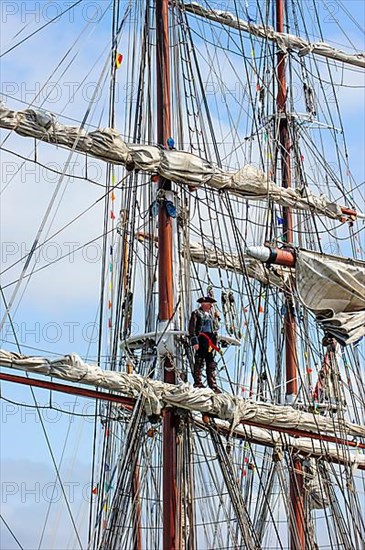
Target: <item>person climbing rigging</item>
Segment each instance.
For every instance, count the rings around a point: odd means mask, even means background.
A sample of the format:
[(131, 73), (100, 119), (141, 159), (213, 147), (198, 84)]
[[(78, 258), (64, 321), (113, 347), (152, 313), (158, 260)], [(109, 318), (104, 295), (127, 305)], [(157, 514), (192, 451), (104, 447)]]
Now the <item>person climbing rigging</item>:
[(214, 359), (215, 352), (219, 350), (217, 343), (217, 332), (219, 325), (219, 315), (212, 312), (212, 308), (216, 300), (209, 296), (198, 298), (197, 302), (200, 304), (200, 307), (192, 312), (190, 319), (188, 328), (191, 344), (195, 352), (195, 360), (193, 373), (194, 381), (194, 387), (203, 388), (202, 377), (202, 373), (204, 362), (206, 363), (206, 369), (208, 386), (216, 393), (221, 393), (216, 382), (216, 374), (217, 364)]

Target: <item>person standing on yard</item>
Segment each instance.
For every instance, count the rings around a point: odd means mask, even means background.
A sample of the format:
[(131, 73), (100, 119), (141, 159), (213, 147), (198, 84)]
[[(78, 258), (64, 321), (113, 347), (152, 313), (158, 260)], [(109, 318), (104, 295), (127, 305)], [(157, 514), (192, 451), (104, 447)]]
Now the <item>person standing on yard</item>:
[(217, 300), (209, 296), (198, 298), (197, 302), (200, 304), (200, 307), (192, 312), (189, 323), (189, 330), (190, 341), (195, 353), (195, 358), (193, 374), (194, 380), (194, 387), (203, 388), (202, 377), (203, 366), (205, 361), (208, 386), (216, 393), (221, 393), (216, 382), (216, 374), (217, 364), (214, 359), (216, 352), (220, 350), (217, 345), (217, 334), (219, 317), (217, 313), (213, 313), (212, 309)]

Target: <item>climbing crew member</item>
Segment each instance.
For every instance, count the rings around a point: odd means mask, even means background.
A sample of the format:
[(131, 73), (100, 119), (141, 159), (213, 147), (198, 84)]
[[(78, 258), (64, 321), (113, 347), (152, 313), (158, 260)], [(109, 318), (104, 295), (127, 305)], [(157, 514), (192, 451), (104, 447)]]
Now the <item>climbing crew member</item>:
[(206, 369), (208, 386), (216, 393), (221, 393), (216, 382), (216, 372), (217, 364), (214, 360), (215, 352), (220, 350), (217, 346), (217, 335), (219, 315), (212, 312), (212, 307), (216, 300), (209, 296), (198, 298), (197, 302), (200, 304), (200, 307), (192, 312), (189, 324), (189, 333), (191, 344), (195, 352), (195, 359), (193, 375), (194, 377), (194, 387), (203, 388), (202, 377), (203, 364), (206, 363)]

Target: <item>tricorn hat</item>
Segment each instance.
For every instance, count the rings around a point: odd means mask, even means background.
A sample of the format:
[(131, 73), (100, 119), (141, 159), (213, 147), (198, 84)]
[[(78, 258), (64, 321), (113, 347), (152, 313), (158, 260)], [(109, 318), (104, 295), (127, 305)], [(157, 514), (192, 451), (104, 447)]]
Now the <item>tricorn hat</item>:
[(209, 296), (204, 296), (206, 297), (202, 297), (197, 300), (198, 303), (209, 303), (214, 304), (212, 303), (217, 303), (217, 302), (213, 297)]

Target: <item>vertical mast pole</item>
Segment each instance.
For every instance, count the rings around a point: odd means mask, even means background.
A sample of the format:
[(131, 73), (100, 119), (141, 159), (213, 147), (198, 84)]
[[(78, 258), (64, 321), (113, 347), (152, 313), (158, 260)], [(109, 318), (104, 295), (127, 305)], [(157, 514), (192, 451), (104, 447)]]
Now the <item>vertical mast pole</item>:
[[(277, 54), (277, 75), (278, 85), (277, 104), (279, 120), (280, 154), (281, 158), (282, 186), (286, 188), (291, 187), (291, 174), (290, 151), (291, 146), (286, 109), (287, 87), (285, 69), (285, 53), (280, 50)], [(294, 458), (292, 463), (293, 471), (290, 476), (290, 491), (291, 511), (289, 515), (290, 529), (290, 550), (305, 550), (304, 507), (304, 494), (302, 465), (301, 461)], [(293, 303), (291, 298), (288, 294), (286, 298), (285, 327), (286, 387), (286, 403), (292, 403), (297, 395), (298, 391), (297, 380), (297, 373), (298, 369), (297, 360), (295, 326), (295, 319), (293, 313)], [(292, 211), (290, 207), (282, 209), (284, 222), (283, 235), (285, 243), (293, 244), (293, 224)], [(284, 0), (276, 0), (276, 31), (284, 33)]]
[[(171, 409), (165, 411), (163, 421), (163, 550), (178, 550), (178, 534), (176, 529), (177, 497), (176, 467), (177, 463), (176, 440), (176, 417), (175, 412)], [(156, 0), (156, 43), (157, 97), (157, 121), (158, 143), (165, 146), (171, 134), (170, 77), (169, 47), (168, 0)], [(172, 250), (173, 236), (172, 220), (168, 215), (163, 203), (160, 203), (158, 222), (159, 266), (158, 264), (159, 316), (159, 326), (161, 331), (166, 329), (173, 316), (173, 254)], [(168, 355), (163, 357), (164, 365), (164, 382), (175, 384), (175, 375)], [(171, 199), (171, 182), (160, 177), (158, 183), (159, 192), (165, 192), (165, 196)]]
[[(290, 138), (286, 113), (286, 104), (287, 86), (285, 72), (285, 54), (279, 50), (277, 57), (277, 71), (278, 87), (277, 102), (279, 121), (279, 129), (282, 181), (282, 185), (285, 189), (291, 187)], [(287, 305), (285, 317), (286, 353), (286, 392), (287, 402), (293, 402), (297, 394), (297, 363), (296, 348), (295, 321), (293, 316), (291, 300), (287, 299)], [(290, 207), (285, 207), (283, 210), (283, 236), (286, 243), (293, 244), (293, 226), (292, 211)], [(276, 0), (277, 32), (284, 32), (284, 0)]]

